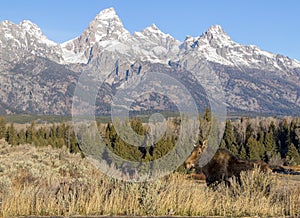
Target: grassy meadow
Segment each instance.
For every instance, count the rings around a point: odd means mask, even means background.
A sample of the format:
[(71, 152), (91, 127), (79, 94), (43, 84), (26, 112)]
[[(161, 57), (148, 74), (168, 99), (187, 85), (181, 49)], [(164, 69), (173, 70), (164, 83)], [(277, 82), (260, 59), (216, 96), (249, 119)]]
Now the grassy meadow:
[(243, 173), (242, 178), (242, 187), (233, 182), (231, 189), (221, 184), (214, 190), (207, 188), (203, 181), (191, 179), (189, 175), (177, 173), (172, 174), (156, 181), (147, 183), (128, 183), (109, 178), (103, 174), (85, 159), (81, 158), (80, 154), (71, 154), (66, 148), (38, 147), (27, 145), (9, 146), (6, 141), (0, 140), (0, 217), (30, 216), (73, 216), (80, 215), (84, 216), (91, 215), (164, 216), (176, 215), (189, 216), (232, 216), (236, 217), (263, 216), (300, 216), (300, 176), (263, 174), (258, 171)]

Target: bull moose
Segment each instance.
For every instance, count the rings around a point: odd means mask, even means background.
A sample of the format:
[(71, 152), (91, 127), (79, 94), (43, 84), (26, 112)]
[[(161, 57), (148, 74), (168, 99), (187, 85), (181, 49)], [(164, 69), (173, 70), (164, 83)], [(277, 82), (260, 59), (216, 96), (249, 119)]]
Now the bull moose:
[[(245, 171), (254, 169), (257, 164), (263, 172), (272, 171), (271, 167), (266, 163), (262, 161), (256, 161), (244, 160), (237, 157), (229, 151), (223, 148), (219, 148), (213, 157), (205, 166), (200, 169), (205, 174), (206, 178), (206, 184), (209, 186), (215, 183), (219, 183), (223, 181), (230, 186), (229, 180), (228, 179), (234, 176), (239, 180), (241, 171)], [(187, 170), (193, 169), (200, 170), (199, 164), (199, 160), (204, 150), (207, 146), (207, 140), (205, 140), (202, 145), (195, 145), (193, 150), (189, 156), (184, 163), (184, 165)]]

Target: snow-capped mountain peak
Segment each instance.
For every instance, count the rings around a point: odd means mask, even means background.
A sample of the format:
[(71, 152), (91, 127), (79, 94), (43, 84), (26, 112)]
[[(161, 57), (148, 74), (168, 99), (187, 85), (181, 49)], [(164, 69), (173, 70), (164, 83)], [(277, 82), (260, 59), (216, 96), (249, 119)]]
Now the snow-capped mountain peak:
[(155, 24), (151, 24), (151, 25), (144, 29), (142, 32), (155, 34), (166, 35), (166, 34), (161, 31)]
[(154, 36), (159, 37), (164, 39), (167, 38), (171, 38), (176, 39), (169, 34), (167, 34), (161, 31), (155, 24), (152, 24), (140, 32), (142, 33), (142, 34), (148, 37), (152, 37)]
[(120, 18), (118, 16), (113, 8), (109, 8), (104, 10), (99, 13), (89, 25), (88, 30), (90, 34), (94, 35), (94, 39), (96, 42), (108, 39), (112, 39), (113, 38), (119, 40), (126, 40), (130, 34), (124, 27), (122, 22)]
[(209, 28), (206, 32), (207, 33), (215, 34), (216, 35), (227, 35), (226, 33), (221, 26), (216, 24), (217, 25), (213, 25), (210, 27)]
[(61, 52), (60, 45), (50, 40), (44, 35), (39, 27), (35, 24), (28, 20), (24, 20), (18, 24), (15, 24), (9, 21), (4, 21), (0, 23), (0, 42), (1, 46), (0, 57), (8, 61), (13, 61), (18, 60), (24, 57), (27, 57), (31, 55), (37, 55), (35, 56), (45, 57), (56, 62), (61, 62)]
[(130, 33), (125, 29), (121, 20), (118, 16), (113, 8), (109, 8), (100, 12), (90, 23), (87, 29), (83, 32), (81, 36), (69, 41), (62, 44), (63, 54), (66, 63), (86, 63), (90, 60), (91, 56), (91, 51), (94, 46), (100, 43), (105, 44), (111, 44), (110, 42), (114, 41), (113, 45), (121, 43), (128, 41), (131, 37)]
[(3, 26), (8, 26), (14, 24), (10, 21), (8, 20), (4, 20), (0, 22), (0, 25)]
[(40, 28), (35, 24), (29, 20), (25, 20), (21, 22), (20, 21), (19, 26), (24, 30), (32, 34), (32, 35), (36, 34), (34, 35), (38, 36), (42, 35), (42, 32)]
[(207, 40), (211, 46), (216, 47), (230, 46), (234, 44), (234, 43), (231, 39), (222, 28), (220, 25), (213, 25), (205, 32), (199, 37), (203, 39), (201, 40)]
[(148, 27), (146, 28), (151, 29), (152, 29), (156, 31), (159, 30), (160, 31), (158, 27), (153, 23)]
[(50, 46), (55, 46), (58, 44), (50, 40), (43, 34), (41, 29), (34, 23), (29, 20), (25, 20), (21, 22), (20, 22), (18, 26), (23, 30), (27, 32), (28, 34), (37, 38), (40, 42), (46, 44)]
[(97, 15), (96, 15), (95, 19), (100, 20), (111, 19), (118, 18), (118, 17), (114, 8), (112, 7), (110, 8), (108, 8), (103, 10)]

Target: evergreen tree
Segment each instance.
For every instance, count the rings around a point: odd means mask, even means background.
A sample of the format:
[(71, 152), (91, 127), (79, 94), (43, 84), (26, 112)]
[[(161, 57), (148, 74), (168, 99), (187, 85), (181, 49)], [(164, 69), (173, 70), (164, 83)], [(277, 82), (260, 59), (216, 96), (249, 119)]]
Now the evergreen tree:
[(239, 155), (240, 158), (244, 159), (248, 159), (248, 156), (247, 151), (244, 145), (243, 144), (240, 148)]
[(300, 128), (300, 120), (297, 116), (297, 118), (293, 119), (291, 123), (290, 131), (291, 137), (291, 143), (293, 143), (296, 148), (300, 151), (300, 130), (299, 132)]
[(287, 155), (287, 158), (290, 162), (290, 164), (295, 165), (296, 165), (300, 164), (300, 157), (299, 153), (297, 149), (294, 145), (295, 144), (291, 143), (288, 148), (288, 151), (286, 157)]
[(66, 124), (63, 121), (63, 123), (57, 126), (56, 129), (56, 139), (57, 137), (56, 143), (56, 147), (60, 148), (67, 144), (68, 137)]
[(46, 136), (46, 131), (44, 127), (39, 128), (36, 132), (35, 135), (35, 136), (33, 140), (34, 145), (37, 146), (45, 146), (47, 145)]
[(106, 128), (105, 133), (105, 142), (109, 149), (113, 150), (113, 149), (115, 145), (117, 140), (117, 136), (118, 136), (115, 129), (111, 123), (109, 122), (111, 121), (109, 121)]
[(265, 138), (263, 142), (265, 153), (264, 161), (269, 162), (269, 161), (275, 154), (276, 156), (278, 152), (276, 148), (277, 147), (276, 144), (274, 133), (272, 128), (270, 128), (268, 133), (265, 134)]
[(80, 151), (79, 145), (75, 134), (74, 131), (71, 131), (70, 136), (70, 143), (68, 144), (69, 150), (72, 153), (76, 153)]
[(57, 128), (57, 138), (61, 138), (64, 139), (65, 137), (66, 132), (67, 128), (65, 123), (64, 122), (60, 124)]
[(254, 130), (250, 123), (249, 124), (249, 119), (248, 121), (248, 125), (247, 123), (246, 131), (245, 136), (246, 134), (245, 139), (246, 143), (247, 143), (250, 137), (254, 137), (255, 133), (254, 135)]
[(143, 161), (148, 162), (153, 160), (153, 158), (147, 150), (146, 153), (143, 159)]
[(21, 131), (17, 134), (18, 140), (18, 144), (25, 144), (26, 142), (26, 134), (23, 128), (22, 130), (19, 130)]
[(17, 132), (16, 131), (14, 127), (14, 125), (15, 124), (11, 123), (7, 130), (6, 140), (10, 145), (14, 146), (18, 144)]
[(50, 129), (48, 142), (51, 146), (56, 147), (57, 147), (58, 142), (57, 141), (57, 127), (54, 123)]
[(269, 129), (270, 133), (272, 131), (274, 134), (275, 135), (276, 130), (276, 126), (274, 122), (275, 121), (271, 121), (270, 128)]
[(265, 137), (265, 132), (263, 131), (259, 131), (258, 136), (258, 141), (263, 145), (264, 145)]
[(249, 149), (249, 158), (252, 160), (259, 160), (264, 158), (264, 150), (262, 144), (256, 140), (253, 136), (250, 136), (250, 137), (247, 142), (247, 146)]
[(35, 127), (35, 122), (32, 122), (30, 126), (30, 128), (29, 126), (26, 130), (26, 141), (28, 144), (32, 144), (35, 140), (36, 142)]
[(277, 152), (276, 149), (276, 143), (274, 135), (273, 130), (269, 129), (271, 130), (267, 133), (266, 132), (264, 143), (265, 151), (268, 152), (274, 153)]
[(153, 158), (156, 159), (163, 157), (165, 155), (172, 150), (175, 145), (175, 140), (169, 137), (165, 136), (164, 136), (154, 145), (153, 150)]
[(211, 112), (209, 107), (206, 107), (205, 112), (203, 117), (206, 122), (210, 122), (211, 120)]
[(286, 157), (287, 152), (289, 147), (291, 143), (290, 136), (290, 127), (287, 121), (287, 119), (284, 119), (281, 127), (279, 136), (280, 144), (280, 152), (282, 157)]
[(141, 120), (136, 118), (135, 118), (131, 120), (131, 126), (134, 131), (138, 134), (140, 135), (144, 135), (146, 134), (146, 130), (143, 125)]
[(6, 122), (4, 117), (0, 117), (0, 139), (7, 137), (6, 136)]
[(62, 148), (65, 144), (64, 138), (57, 138), (56, 145), (57, 148)]
[(226, 122), (225, 129), (223, 137), (225, 144), (227, 149), (234, 153), (236, 155), (238, 155), (238, 150), (235, 136), (234, 134), (232, 125), (230, 120), (227, 120)]
[(227, 149), (228, 149), (225, 142), (224, 137), (221, 141), (220, 148)]

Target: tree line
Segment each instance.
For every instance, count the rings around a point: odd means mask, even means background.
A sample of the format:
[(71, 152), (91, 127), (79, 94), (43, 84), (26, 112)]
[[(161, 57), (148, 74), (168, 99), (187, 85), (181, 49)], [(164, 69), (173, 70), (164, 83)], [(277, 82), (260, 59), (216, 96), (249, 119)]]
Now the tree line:
[[(280, 118), (271, 117), (265, 118), (248, 118), (244, 117), (242, 118), (233, 120), (227, 119), (224, 133), (220, 147), (228, 149), (236, 155), (243, 159), (262, 160), (273, 164), (300, 165), (300, 117), (290, 118), (292, 117)], [(6, 141), (13, 146), (21, 144), (31, 144), (35, 146), (46, 146), (50, 145), (55, 148), (67, 147), (68, 150), (73, 153), (81, 152), (74, 130), (71, 124), (66, 123), (56, 124), (49, 126), (41, 126), (37, 128), (37, 126), (34, 121), (24, 129), (17, 130), (13, 123), (7, 125), (4, 117), (0, 117), (0, 139), (4, 137)], [(157, 159), (167, 154), (175, 145), (178, 138), (178, 133), (180, 130), (180, 118), (170, 118), (171, 122), (168, 122), (168, 130), (158, 141), (153, 144), (145, 146), (133, 146), (123, 140), (117, 133), (113, 124), (109, 120), (105, 125), (97, 121), (97, 127), (100, 134), (104, 139), (107, 148), (117, 155), (125, 159), (133, 161), (149, 161)], [(200, 129), (199, 130), (199, 144), (207, 137), (211, 120), (211, 115), (208, 108), (203, 116), (199, 116)], [(132, 128), (138, 135), (146, 135), (149, 128), (138, 118), (134, 118), (129, 121)]]
[(6, 121), (4, 117), (0, 117), (0, 139), (4, 138), (10, 145), (15, 146), (22, 144), (31, 144), (38, 147), (51, 145), (54, 148), (61, 148), (65, 145), (71, 153), (76, 153), (80, 151), (77, 140), (76, 136), (71, 125), (65, 123), (57, 124), (52, 124), (51, 127), (43, 126), (38, 127), (34, 121), (28, 126), (24, 129), (17, 130), (14, 123), (6, 124)]
[(227, 119), (224, 135), (220, 146), (229, 150), (241, 158), (255, 160), (262, 160), (273, 164), (300, 165), (300, 117), (290, 118), (292, 117), (278, 118), (270, 117), (268, 118), (243, 118), (233, 121)]

